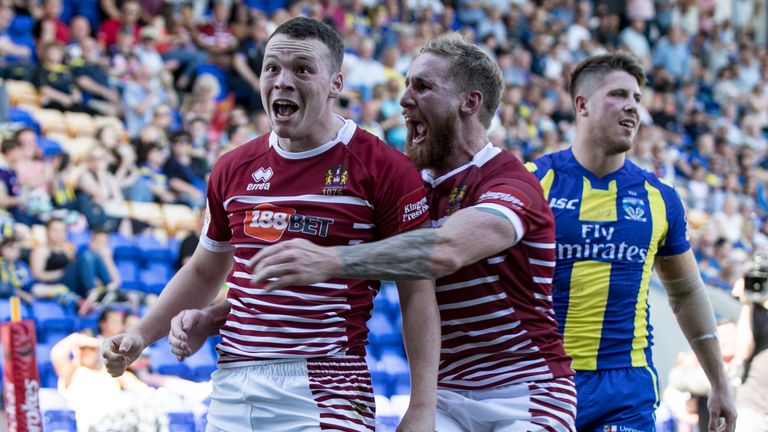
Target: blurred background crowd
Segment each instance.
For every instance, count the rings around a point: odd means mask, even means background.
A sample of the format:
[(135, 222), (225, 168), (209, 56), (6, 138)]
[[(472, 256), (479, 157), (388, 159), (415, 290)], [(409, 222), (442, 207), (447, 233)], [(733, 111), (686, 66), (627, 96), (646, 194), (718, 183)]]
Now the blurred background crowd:
[[(501, 104), (490, 130), (490, 141), (525, 161), (568, 147), (574, 136), (574, 117), (567, 91), (567, 77), (576, 63), (589, 56), (623, 48), (635, 54), (645, 66), (650, 83), (643, 93), (642, 125), (630, 158), (675, 186), (687, 207), (690, 238), (706, 282), (728, 294), (753, 255), (768, 251), (768, 24), (765, 2), (757, 0), (195, 0), (0, 0), (0, 132), (3, 163), (0, 172), (0, 296), (21, 295), (40, 326), (51, 330), (39, 339), (49, 350), (72, 330), (89, 329), (98, 335), (97, 315), (112, 308), (142, 313), (196, 244), (208, 173), (219, 155), (269, 130), (259, 95), (259, 77), (266, 42), (272, 30), (287, 19), (304, 14), (337, 27), (345, 42), (345, 90), (337, 102), (337, 111), (402, 151), (407, 136), (398, 101), (407, 68), (423, 43), (444, 31), (462, 31), (500, 63), (506, 85)], [(399, 353), (397, 299), (381, 294), (372, 324), (372, 355), (389, 372), (376, 391), (387, 397), (399, 392), (403, 365), (386, 356)], [(178, 375), (205, 380), (191, 369), (170, 369)], [(60, 313), (48, 308), (50, 302), (60, 306)]]

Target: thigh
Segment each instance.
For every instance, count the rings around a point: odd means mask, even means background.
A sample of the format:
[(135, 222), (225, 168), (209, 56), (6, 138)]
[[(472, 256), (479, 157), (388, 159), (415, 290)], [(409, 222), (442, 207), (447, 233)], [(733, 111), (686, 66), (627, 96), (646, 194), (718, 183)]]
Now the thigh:
[(625, 430), (635, 432), (651, 432), (655, 430), (655, 411), (658, 405), (658, 382), (655, 370), (651, 368), (642, 368), (638, 367), (590, 372), (577, 372), (578, 409), (577, 414), (577, 429), (581, 432), (591, 431), (598, 432), (609, 430)]

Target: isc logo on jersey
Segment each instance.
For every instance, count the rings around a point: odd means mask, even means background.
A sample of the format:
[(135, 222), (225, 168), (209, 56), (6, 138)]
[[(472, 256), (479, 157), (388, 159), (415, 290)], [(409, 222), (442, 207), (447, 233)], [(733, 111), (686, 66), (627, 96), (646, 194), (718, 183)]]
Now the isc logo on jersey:
[(244, 222), (244, 231), (246, 235), (267, 242), (275, 242), (282, 238), (285, 231), (296, 232), (323, 237), (326, 237), (330, 226), (334, 221), (328, 218), (296, 214), (295, 209), (282, 207), (277, 207), (270, 204), (259, 204), (252, 210), (247, 210)]
[(554, 198), (554, 197), (550, 199), (549, 205), (553, 209), (563, 209), (576, 210), (576, 206), (580, 199), (572, 199), (570, 200), (566, 198)]

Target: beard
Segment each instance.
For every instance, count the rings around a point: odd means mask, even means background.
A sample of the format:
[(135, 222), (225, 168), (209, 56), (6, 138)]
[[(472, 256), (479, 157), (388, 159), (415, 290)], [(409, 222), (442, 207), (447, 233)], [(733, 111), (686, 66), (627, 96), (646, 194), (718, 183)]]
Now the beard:
[(405, 149), (405, 153), (413, 162), (419, 170), (426, 169), (440, 169), (445, 168), (452, 153), (457, 144), (458, 133), (456, 123), (449, 120), (445, 120), (437, 123), (433, 123), (433, 127), (428, 129), (427, 136), (422, 143), (417, 145), (413, 144), (413, 127), (408, 128), (408, 132)]

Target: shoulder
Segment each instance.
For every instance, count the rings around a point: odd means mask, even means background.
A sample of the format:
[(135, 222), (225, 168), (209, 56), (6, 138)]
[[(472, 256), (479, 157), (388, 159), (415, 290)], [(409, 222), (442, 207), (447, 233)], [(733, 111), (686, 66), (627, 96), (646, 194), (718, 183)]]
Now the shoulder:
[(214, 166), (221, 168), (226, 167), (235, 166), (254, 159), (264, 155), (269, 151), (269, 141), (270, 133), (268, 132), (250, 141), (222, 154)]
[(381, 167), (390, 169), (393, 167), (400, 167), (405, 168), (410, 167), (415, 170), (415, 167), (409, 158), (404, 154), (390, 146), (376, 136), (357, 126), (355, 132), (346, 147), (353, 156), (362, 163), (372, 169)]
[(549, 171), (561, 167), (569, 161), (572, 153), (568, 150), (563, 150), (561, 151), (547, 154), (542, 156), (534, 161), (529, 162), (525, 164), (526, 168), (540, 179)]

